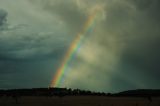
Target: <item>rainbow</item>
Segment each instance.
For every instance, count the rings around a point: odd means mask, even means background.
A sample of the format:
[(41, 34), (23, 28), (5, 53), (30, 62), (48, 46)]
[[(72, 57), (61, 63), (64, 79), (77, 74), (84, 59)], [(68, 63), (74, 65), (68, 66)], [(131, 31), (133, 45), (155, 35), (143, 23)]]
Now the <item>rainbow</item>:
[(65, 56), (64, 57), (64, 58), (61, 65), (57, 70), (55, 75), (54, 75), (50, 85), (50, 87), (58, 87), (61, 82), (61, 81), (66, 69), (70, 62), (73, 58), (80, 47), (84, 39), (87, 35), (92, 32), (96, 23), (97, 17), (98, 17), (99, 9), (96, 8), (92, 14), (88, 16), (86, 23), (85, 21), (84, 27), (83, 27), (81, 32), (77, 34), (75, 38), (71, 44)]

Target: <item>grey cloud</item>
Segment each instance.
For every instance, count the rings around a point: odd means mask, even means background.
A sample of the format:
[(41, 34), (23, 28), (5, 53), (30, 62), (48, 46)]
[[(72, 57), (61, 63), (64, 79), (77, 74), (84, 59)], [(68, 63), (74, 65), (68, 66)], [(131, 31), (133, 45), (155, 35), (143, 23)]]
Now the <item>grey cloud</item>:
[(0, 10), (0, 30), (2, 30), (6, 29), (7, 17), (7, 12), (5, 10), (1, 9)]
[(85, 12), (80, 9), (74, 0), (63, 1), (63, 0), (58, 1), (56, 0), (48, 0), (44, 1), (42, 0), (40, 1), (32, 1), (30, 2), (37, 4), (38, 2), (42, 9), (51, 13), (51, 14), (55, 16), (55, 15), (63, 21), (61, 22), (64, 22), (70, 30), (70, 31), (73, 37), (77, 32), (77, 31), (81, 31), (86, 19), (87, 19), (87, 14), (85, 14)]
[(0, 74), (0, 82), (1, 82), (0, 86), (1, 90), (3, 88), (7, 89), (10, 88), (26, 88), (41, 87), (45, 87), (49, 85), (51, 79), (54, 72), (54, 68), (56, 68), (58, 63), (58, 60), (54, 59), (54, 57), (51, 57), (53, 58), (42, 60), (44, 61), (38, 60), (40, 61), (25, 61), (27, 60), (19, 61), (10, 61), (12, 60), (6, 61), (0, 61), (0, 69), (1, 67)]
[[(35, 32), (36, 33), (28, 33), (29, 31), (24, 34), (24, 32), (27, 31), (25, 27), (25, 31), (20, 30), (21, 29), (11, 31), (11, 30), (1, 32), (1, 41), (0, 39), (1, 47), (0, 45), (1, 53), (2, 57), (7, 57), (5, 56), (12, 58), (20, 58), (18, 59), (25, 58), (34, 58), (34, 57), (38, 58), (42, 57), (46, 55), (55, 54), (54, 52), (60, 51), (61, 53), (65, 46), (66, 45), (60, 45), (60, 41), (61, 42), (64, 40), (57, 36), (53, 36), (56, 34), (54, 33), (43, 33), (43, 34)], [(51, 47), (51, 45), (53, 45), (56, 47)]]
[[(32, 67), (31, 70), (37, 73), (39, 69), (44, 74), (43, 70), (48, 69), (47, 73), (51, 74), (52, 66), (51, 61), (44, 63), (35, 62), (27, 63), (27, 60), (38, 59), (54, 59), (54, 66), (53, 70), (56, 70), (60, 63), (69, 45), (77, 33), (81, 32), (83, 26), (91, 10), (99, 5), (102, 9), (103, 16), (98, 17), (98, 21), (93, 32), (90, 35), (84, 42), (74, 58), (70, 63), (68, 67), (69, 71), (65, 73), (65, 79), (61, 86), (88, 89), (99, 91), (116, 91), (141, 88), (159, 88), (159, 70), (160, 68), (158, 64), (160, 61), (159, 53), (160, 48), (159, 47), (160, 33), (159, 29), (160, 25), (160, 20), (159, 10), (160, 4), (159, 0), (86, 0), (48, 0), (28, 0), (29, 6), (29, 16), (25, 15), (30, 20), (27, 20), (28, 24), (35, 27), (26, 26), (20, 27), (9, 25), (7, 30), (0, 31), (0, 59), (2, 60), (0, 64), (1, 69), (5, 69), (7, 65), (10, 65), (19, 71), (13, 71), (9, 68), (6, 68), (11, 74), (12, 77), (14, 72), (19, 72), (25, 68), (23, 67)], [(32, 75), (32, 80), (40, 85), (40, 81), (35, 81), (34, 76), (40, 77), (44, 75), (33, 75), (28, 71), (27, 75)], [(46, 75), (44, 79), (48, 84), (52, 75)], [(17, 79), (13, 82), (16, 86), (21, 85), (21, 81), (16, 84)], [(47, 21), (52, 24), (44, 24), (47, 19), (52, 21)], [(34, 23), (34, 19), (41, 20)], [(57, 25), (50, 22), (57, 21)], [(15, 66), (21, 63), (22, 67)], [(43, 19), (39, 17), (43, 15)], [(41, 65), (40, 69), (37, 65)], [(30, 71), (30, 68), (25, 69)], [(62, 26), (64, 27), (58, 27), (58, 25)], [(22, 80), (25, 81), (27, 77)], [(10, 84), (5, 86), (12, 86)], [(30, 10), (35, 9), (34, 11), (30, 11)], [(37, 18), (31, 18), (32, 16)], [(27, 84), (31, 86), (33, 84)]]
[[(0, 21), (1, 25), (0, 36), (0, 81), (0, 88), (13, 88), (36, 87), (44, 87), (48, 86), (52, 77), (56, 69), (59, 65), (59, 63), (67, 49), (70, 43), (71, 39), (66, 39), (71, 37), (67, 36), (68, 32), (65, 30), (61, 31), (63, 27), (62, 25), (58, 25), (59, 20), (53, 16), (53, 17), (42, 11), (41, 10), (40, 15), (35, 8), (31, 8), (29, 11), (26, 7), (27, 2), (23, 1), (17, 2), (20, 4), (18, 7), (11, 3), (10, 6), (5, 7), (8, 3), (13, 1), (3, 1), (1, 5), (3, 4), (4, 9), (0, 11)], [(22, 11), (19, 11), (22, 5), (23, 8)], [(31, 13), (30, 10), (34, 10)], [(30, 76), (30, 78), (27, 77)]]
[[(126, 90), (132, 88), (134, 89), (139, 88), (160, 88), (158, 81), (159, 69), (160, 69), (158, 64), (160, 61), (159, 53), (160, 51), (159, 45), (160, 37), (160, 33), (159, 29), (160, 25), (159, 18), (159, 5), (160, 5), (158, 0), (153, 0), (131, 1), (127, 0), (121, 1), (115, 0), (115, 2), (109, 2), (109, 4), (106, 4), (105, 9), (106, 19), (100, 24), (96, 27), (97, 32), (92, 33), (92, 38), (86, 42), (89, 42), (84, 45), (84, 49), (82, 46), (82, 52), (80, 51), (77, 58), (72, 62), (75, 64), (70, 66), (71, 70), (66, 80), (66, 86), (69, 85), (73, 87), (80, 86), (76, 84), (75, 80), (82, 85), (82, 88), (89, 89), (89, 88), (93, 89), (97, 86), (100, 87), (96, 89), (105, 90), (107, 89), (113, 91), (117, 90), (117, 88), (121, 88), (121, 90)], [(97, 71), (101, 73), (97, 79)], [(85, 49), (85, 46), (89, 46), (89, 48)], [(105, 78), (102, 80), (98, 79), (100, 78)], [(84, 81), (88, 79), (88, 83)], [(94, 77), (88, 77), (88, 75)], [(109, 86), (114, 86), (113, 87), (107, 87)], [(97, 4), (101, 2), (97, 2)], [(95, 67), (97, 64), (97, 68)], [(102, 69), (99, 67), (103, 67)]]
[[(3, 10), (1, 10), (0, 13), (0, 19), (1, 27), (2, 27), (0, 31), (0, 58), (1, 60), (6, 59), (36, 59), (45, 57), (53, 55), (56, 55), (58, 51), (59, 53), (57, 54), (63, 54), (61, 52), (65, 52), (65, 49), (69, 43), (68, 41), (64, 39), (65, 34), (60, 32), (56, 29), (49, 32), (44, 30), (45, 31), (37, 31), (37, 28), (33, 27), (29, 25), (23, 24), (12, 25), (8, 23), (7, 25), (3, 25), (6, 23), (7, 19), (7, 12)], [(67, 44), (62, 44), (62, 42), (65, 43)], [(55, 46), (50, 46), (53, 45)]]
[[(155, 2), (155, 0), (127, 0), (132, 3), (132, 4), (135, 5), (138, 9), (143, 10), (147, 9), (146, 9), (151, 7), (152, 3)], [(157, 1), (157, 0), (156, 1)]]
[(7, 19), (7, 12), (2, 9), (0, 9), (0, 26), (4, 25), (6, 23)]
[[(125, 76), (127, 77), (131, 75), (135, 75), (136, 79), (129, 77), (135, 82), (139, 82), (140, 84), (144, 86), (140, 88), (150, 88), (159, 87), (158, 80), (159, 79), (157, 75), (159, 74), (159, 70), (160, 68), (158, 64), (160, 60), (160, 56), (158, 55), (160, 51), (159, 45), (160, 37), (160, 33), (159, 28), (160, 26), (158, 10), (159, 10), (159, 5), (160, 5), (157, 0), (153, 0), (152, 3), (149, 0), (145, 1), (138, 1), (140, 2), (132, 1), (136, 3), (131, 3), (130, 5), (134, 6), (135, 9), (131, 14), (126, 16), (130, 16), (126, 18), (125, 14), (123, 20), (124, 18), (123, 24), (115, 24), (115, 26), (121, 25), (123, 26), (118, 28), (119, 31), (117, 35), (121, 36), (122, 41), (126, 43), (126, 45), (122, 52), (121, 60), (119, 70), (123, 70), (123, 74), (124, 78)], [(117, 18), (117, 19), (119, 23), (119, 18)]]

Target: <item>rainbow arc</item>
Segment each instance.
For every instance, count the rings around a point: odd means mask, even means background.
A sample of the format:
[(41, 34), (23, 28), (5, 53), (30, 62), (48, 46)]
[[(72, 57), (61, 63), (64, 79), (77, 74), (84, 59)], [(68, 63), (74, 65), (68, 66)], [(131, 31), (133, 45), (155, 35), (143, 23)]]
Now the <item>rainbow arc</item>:
[(50, 87), (57, 87), (61, 84), (62, 80), (62, 76), (63, 77), (66, 70), (70, 62), (73, 58), (78, 50), (80, 48), (83, 41), (87, 36), (88, 35), (92, 32), (93, 32), (93, 30), (96, 24), (97, 20), (99, 16), (100, 10), (102, 9), (96, 8), (95, 8), (93, 12), (89, 16), (86, 21), (81, 31), (81, 32), (78, 33), (73, 41), (70, 46), (66, 54), (67, 55), (65, 55), (60, 67), (57, 70), (55, 75), (54, 75), (50, 85)]

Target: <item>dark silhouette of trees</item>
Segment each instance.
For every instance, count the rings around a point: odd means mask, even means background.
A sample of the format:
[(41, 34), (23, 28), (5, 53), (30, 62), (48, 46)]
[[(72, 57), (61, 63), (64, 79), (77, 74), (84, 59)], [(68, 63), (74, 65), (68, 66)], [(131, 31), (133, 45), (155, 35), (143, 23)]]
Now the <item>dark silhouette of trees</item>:
[(87, 90), (74, 89), (60, 88), (33, 88), (31, 89), (20, 89), (4, 90), (0, 90), (0, 97), (4, 96), (8, 97), (12, 97), (16, 102), (17, 104), (18, 102), (18, 98), (19, 100), (20, 96), (43, 96), (50, 97), (54, 96), (63, 97), (67, 95), (79, 96), (80, 95), (85, 95), (102, 96), (124, 96), (141, 97), (147, 97), (148, 101), (152, 102), (152, 98), (150, 97), (155, 96), (160, 96), (160, 90), (155, 91), (153, 90), (139, 90), (127, 91), (114, 94), (108, 93), (107, 94), (103, 92), (94, 92)]

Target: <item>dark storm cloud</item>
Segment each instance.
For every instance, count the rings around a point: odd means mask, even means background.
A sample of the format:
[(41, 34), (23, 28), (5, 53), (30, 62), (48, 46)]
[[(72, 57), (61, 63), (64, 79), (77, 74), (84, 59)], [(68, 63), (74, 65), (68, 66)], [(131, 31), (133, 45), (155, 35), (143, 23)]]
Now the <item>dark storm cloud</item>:
[(0, 61), (0, 68), (1, 66), (0, 75), (0, 88), (25, 88), (42, 87), (46, 87), (50, 82), (51, 77), (52, 79), (52, 74), (50, 73), (53, 73), (55, 67), (57, 67), (57, 61), (52, 57), (53, 58), (49, 60), (45, 60), (41, 61), (42, 60), (36, 61), (9, 61), (11, 60), (5, 61)]
[[(11, 17), (11, 10), (6, 11), (5, 9), (1, 9), (0, 12), (0, 84), (0, 88), (12, 88), (33, 87), (44, 87), (48, 86), (52, 77), (52, 75), (56, 69), (69, 43), (69, 40), (65, 39), (65, 37), (63, 37), (67, 34), (58, 29), (58, 25), (54, 27), (40, 23), (36, 24), (31, 21), (34, 21), (29, 19), (33, 15), (26, 16), (29, 17), (23, 20), (30, 20), (25, 23), (17, 21), (13, 24), (11, 20), (14, 14), (16, 17), (20, 17), (21, 14), (17, 14), (15, 10), (15, 14), (14, 13)], [(50, 21), (54, 23), (50, 23), (55, 25), (56, 24), (52, 21)], [(43, 25), (43, 29), (41, 29), (42, 24)], [(43, 19), (44, 22), (47, 19)], [(52, 30), (48, 29), (52, 27)]]
[[(155, 71), (160, 69), (158, 63), (160, 60), (160, 56), (158, 55), (160, 52), (160, 46), (159, 48), (160, 42), (159, 44), (160, 38), (160, 32), (159, 30), (160, 26), (159, 9), (160, 2), (156, 0), (152, 0), (152, 5), (151, 3), (149, 8), (147, 5), (146, 3), (146, 5), (142, 3), (137, 3), (138, 6), (146, 6), (146, 8), (142, 10), (139, 10), (139, 7), (138, 9), (140, 12), (140, 14), (138, 14), (135, 20), (135, 24), (133, 32), (130, 33), (128, 33), (134, 37), (129, 38), (127, 43), (128, 43), (126, 50), (124, 52), (124, 58), (126, 55), (126, 60), (130, 61), (128, 62), (133, 62), (132, 65), (134, 65), (138, 66), (142, 68), (142, 67), (145, 68), (141, 70), (148, 70), (152, 71), (151, 73), (157, 72), (159, 71)], [(148, 0), (143, 3), (149, 2), (149, 0)]]
[(87, 16), (84, 11), (81, 10), (81, 7), (80, 9), (76, 3), (75, 2), (77, 1), (71, 0), (65, 1), (59, 0), (61, 1), (53, 0), (49, 0), (45, 1), (41, 0), (39, 1), (29, 1), (36, 4), (38, 3), (36, 2), (40, 2), (40, 6), (42, 6), (42, 8), (46, 11), (50, 12), (53, 15), (57, 15), (57, 17), (61, 19), (67, 26), (69, 28), (70, 28), (72, 36), (74, 36), (77, 31), (81, 30), (85, 21), (87, 17)]
[[(32, 86), (34, 85), (39, 86), (42, 84), (48, 86), (54, 70), (58, 67), (69, 45), (77, 34), (82, 31), (82, 28), (88, 16), (92, 13), (95, 8), (99, 7), (101, 11), (97, 19), (98, 21), (93, 32), (89, 38), (84, 43), (68, 67), (71, 70), (66, 74), (65, 85), (63, 82), (63, 86), (86, 89), (89, 89), (97, 91), (112, 91), (117, 92), (123, 90), (145, 88), (160, 88), (159, 81), (159, 74), (160, 50), (159, 46), (160, 36), (160, 16), (159, 12), (160, 8), (160, 0), (83, 0), (33, 0), (17, 0), (21, 7), (16, 7), (13, 5), (7, 6), (9, 1), (5, 0), (4, 3), (9, 11), (8, 12), (8, 18), (1, 18), (1, 25), (7, 29), (0, 31), (0, 72), (4, 74), (0, 74), (1, 87), (16, 87), (25, 86), (22, 82), (26, 82), (26, 86)], [(10, 24), (9, 21), (17, 24), (15, 25)], [(20, 25), (26, 22), (23, 27)], [(44, 78), (39, 81), (39, 77)], [(26, 78), (31, 75), (30, 79)], [(24, 76), (21, 78), (16, 76)], [(2, 16), (4, 16), (2, 11)], [(5, 26), (6, 20), (7, 24)], [(7, 19), (11, 19), (7, 21)]]
[(160, 30), (159, 32), (160, 24), (160, 17), (159, 12), (160, 8), (160, 4), (159, 0), (121, 0), (123, 1), (115, 0), (107, 0), (109, 1), (97, 0), (87, 1), (79, 0), (80, 4), (80, 8), (73, 0), (65, 1), (52, 1), (48, 0), (41, 3), (41, 6), (45, 8), (43, 9), (53, 14), (57, 14), (70, 28), (72, 33), (78, 31), (79, 27), (81, 27), (85, 21), (87, 15), (86, 11), (89, 10), (98, 5), (102, 7), (104, 14), (105, 18), (101, 23), (97, 25), (97, 32), (95, 31), (87, 46), (84, 43), (84, 47), (77, 58), (73, 61), (74, 65), (70, 67), (72, 71), (68, 72), (68, 76), (66, 79), (66, 86), (68, 85), (72, 87), (79, 87), (85, 89), (92, 89), (97, 90), (97, 89), (106, 91), (106, 89), (112, 91), (132, 89), (141, 88), (159, 88), (158, 80), (159, 70), (160, 69), (158, 64), (160, 59), (159, 53), (160, 53), (159, 43), (160, 39)]
[[(24, 24), (11, 25), (9, 24), (6, 25), (7, 19), (7, 13), (6, 11), (1, 9), (0, 12), (0, 28), (1, 26), (0, 35), (0, 59), (1, 61), (6, 59), (7, 60), (25, 59), (36, 60), (48, 58), (56, 55), (56, 58), (58, 55), (56, 54), (63, 54), (67, 45), (60, 45), (58, 44), (65, 40), (61, 37), (58, 36), (60, 35), (65, 35), (62, 33), (56, 32), (37, 31), (33, 31), (36, 30), (35, 28)], [(53, 45), (56, 47), (51, 47), (51, 45)]]
[[(43, 35), (36, 33), (23, 34), (23, 32), (20, 31), (20, 32), (13, 30), (15, 31), (7, 31), (4, 35), (3, 31), (1, 34), (0, 47), (1, 51), (0, 53), (2, 58), (8, 58), (14, 59), (12, 58), (23, 59), (28, 59), (26, 58), (34, 59), (43, 58), (44, 56), (57, 54), (58, 50), (61, 54), (62, 50), (64, 50), (65, 46), (61, 45), (58, 45), (58, 41), (60, 41), (60, 39), (54, 38), (56, 41), (52, 42), (52, 34), (48, 34), (46, 33)], [(57, 45), (56, 48), (52, 47), (51, 49), (50, 45)], [(8, 36), (9, 37), (4, 37), (4, 36)], [(22, 37), (22, 33), (23, 35)]]
[[(127, 79), (130, 77), (130, 79), (133, 79), (133, 82), (139, 82), (139, 86), (141, 86), (141, 88), (159, 88), (159, 81), (158, 83), (159, 78), (158, 76), (160, 73), (158, 70), (160, 70), (159, 64), (160, 60), (160, 55), (159, 57), (160, 49), (159, 44), (160, 38), (160, 29), (159, 31), (160, 25), (159, 11), (160, 9), (160, 2), (157, 0), (142, 0), (138, 1), (134, 0), (136, 1), (128, 1), (129, 5), (133, 6), (135, 10), (133, 10), (131, 14), (123, 14), (125, 10), (119, 11), (121, 9), (117, 10), (122, 14), (117, 18), (114, 18), (116, 19), (111, 21), (111, 23), (114, 22), (113, 26), (111, 27), (115, 28), (118, 26), (123, 26), (118, 28), (119, 33), (117, 37), (121, 37), (118, 39), (122, 39), (122, 40), (126, 45), (122, 52), (121, 60), (119, 66), (120, 64), (119, 71), (120, 69), (119, 74), (123, 74), (122, 76)], [(113, 79), (113, 83), (117, 83), (114, 81)], [(112, 33), (116, 33), (116, 30), (115, 32)], [(133, 78), (136, 77), (136, 79)], [(114, 14), (116, 13), (115, 11)]]
[[(151, 6), (154, 1), (155, 3), (155, 0), (127, 0), (130, 2), (138, 8), (138, 9), (143, 10), (149, 8), (151, 7), (149, 6)], [(156, 0), (156, 2), (157, 2), (157, 1)]]
[[(47, 6), (43, 8), (48, 9), (54, 14), (58, 14), (58, 15), (63, 21), (67, 23), (67, 25), (70, 25), (72, 29), (74, 29), (78, 31), (81, 30), (82, 26), (83, 28), (82, 24), (83, 25), (85, 20), (86, 20), (85, 14), (81, 11), (80, 10), (77, 6), (76, 4), (71, 1), (66, 1), (68, 2), (63, 1), (65, 2), (55, 2), (54, 5), (49, 4), (44, 6)], [(59, 8), (60, 7), (62, 8)]]
[(0, 26), (4, 25), (6, 23), (7, 19), (7, 12), (2, 9), (0, 9)]
[[(160, 60), (160, 55), (159, 57), (160, 49), (159, 44), (160, 38), (160, 20), (159, 16), (160, 4), (159, 0), (126, 0), (120, 1), (116, 0), (111, 2), (106, 3), (104, 10), (106, 17), (105, 19), (97, 28), (99, 27), (100, 33), (96, 32), (94, 34), (96, 37), (90, 41), (88, 41), (90, 45), (86, 50), (82, 48), (82, 52), (79, 53), (79, 60), (73, 60), (74, 65), (70, 68), (74, 69), (71, 71), (66, 79), (66, 83), (69, 83), (70, 86), (75, 87), (77, 86), (86, 89), (90, 88), (95, 90), (98, 89), (106, 91), (106, 89), (112, 91), (132, 89), (143, 88), (160, 88), (158, 75), (160, 74), (158, 70), (160, 70), (159, 64)], [(101, 3), (97, 0), (97, 4)], [(102, 72), (104, 74), (98, 74)], [(97, 79), (101, 77), (103, 79)], [(89, 82), (85, 82), (86, 79)], [(99, 88), (96, 87), (99, 86)]]

